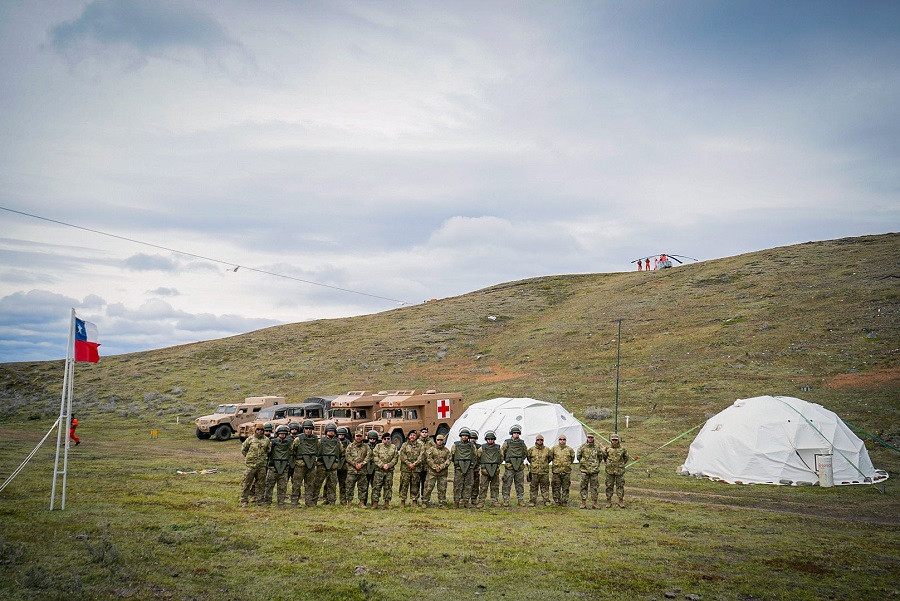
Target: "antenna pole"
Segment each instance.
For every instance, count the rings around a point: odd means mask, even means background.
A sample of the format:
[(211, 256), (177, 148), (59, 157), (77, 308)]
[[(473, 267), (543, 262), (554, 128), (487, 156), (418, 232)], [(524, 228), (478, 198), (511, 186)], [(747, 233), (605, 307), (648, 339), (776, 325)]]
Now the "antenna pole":
[(618, 324), (617, 345), (616, 381), (615, 403), (614, 433), (618, 433), (618, 411), (619, 389), (619, 375), (620, 359), (621, 337), (621, 329), (622, 319), (617, 319)]

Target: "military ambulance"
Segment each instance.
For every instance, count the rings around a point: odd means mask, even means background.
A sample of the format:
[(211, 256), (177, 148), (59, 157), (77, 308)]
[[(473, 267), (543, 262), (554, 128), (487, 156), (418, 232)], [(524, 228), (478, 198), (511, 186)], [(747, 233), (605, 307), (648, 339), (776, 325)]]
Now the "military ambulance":
[(331, 419), (315, 423), (315, 431), (319, 436), (324, 435), (324, 429), (329, 420), (339, 427), (346, 427), (351, 436), (359, 427), (375, 418), (379, 407), (378, 403), (386, 396), (384, 392), (374, 393), (370, 391), (350, 391), (343, 395), (337, 396), (331, 402)]
[(268, 407), (284, 404), (286, 398), (277, 396), (262, 396), (260, 397), (246, 397), (243, 403), (222, 404), (217, 407), (213, 414), (200, 417), (195, 420), (197, 439), (208, 439), (213, 437), (221, 441), (228, 440), (233, 433), (237, 432), (242, 424), (249, 423), (256, 419), (260, 411)]
[(433, 390), (396, 390), (377, 393), (385, 396), (379, 402), (379, 419), (365, 423), (362, 427), (364, 431), (375, 430), (380, 435), (386, 432), (391, 435), (391, 441), (398, 446), (405, 440), (410, 430), (419, 430), (423, 427), (428, 427), (433, 436), (437, 434), (447, 434), (456, 419), (462, 415), (464, 409), (462, 396), (458, 393), (439, 393)]

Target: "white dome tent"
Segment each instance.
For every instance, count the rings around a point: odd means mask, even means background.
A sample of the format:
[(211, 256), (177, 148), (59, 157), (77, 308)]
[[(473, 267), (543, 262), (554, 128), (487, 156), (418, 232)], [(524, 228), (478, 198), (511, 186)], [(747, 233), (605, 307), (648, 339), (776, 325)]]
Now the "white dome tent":
[(820, 480), (816, 469), (818, 456), (832, 455), (833, 479), (836, 485), (869, 484), (887, 479), (887, 473), (874, 468), (863, 443), (836, 414), (817, 404), (787, 396), (760, 396), (747, 399), (739, 399), (732, 405), (708, 420), (691, 444), (687, 459), (678, 473), (739, 484), (813, 485)]
[(529, 447), (534, 445), (536, 436), (540, 434), (544, 436), (546, 446), (551, 447), (555, 445), (560, 434), (564, 434), (567, 439), (567, 445), (576, 449), (585, 441), (584, 429), (577, 418), (558, 404), (527, 398), (500, 397), (472, 404), (456, 421), (449, 432), (446, 444), (450, 446), (459, 439), (459, 430), (464, 427), (477, 430), (479, 434), (479, 442), (483, 443), (485, 433), (490, 430), (494, 431), (499, 445), (509, 437), (509, 428), (517, 423), (522, 429), (521, 437)]

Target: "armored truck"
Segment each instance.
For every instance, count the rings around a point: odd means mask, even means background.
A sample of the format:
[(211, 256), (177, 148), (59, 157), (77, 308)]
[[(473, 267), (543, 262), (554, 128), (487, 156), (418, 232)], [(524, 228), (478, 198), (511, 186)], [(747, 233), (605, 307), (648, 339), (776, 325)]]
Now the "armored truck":
[(261, 426), (267, 422), (271, 422), (274, 428), (282, 424), (286, 425), (293, 421), (301, 422), (306, 419), (322, 420), (328, 415), (324, 406), (317, 402), (304, 402), (270, 407), (259, 412), (253, 421), (242, 424), (238, 432), (241, 441), (253, 435), (257, 425)]
[(398, 446), (405, 440), (409, 431), (427, 426), (431, 435), (442, 434), (446, 436), (454, 422), (463, 412), (463, 399), (460, 393), (439, 393), (433, 390), (399, 390), (395, 391), (384, 391), (377, 393), (385, 396), (379, 402), (379, 419), (362, 424), (363, 431), (374, 430), (380, 434), (387, 432), (391, 434), (391, 441)]
[(195, 420), (197, 439), (208, 439), (213, 436), (218, 440), (223, 441), (228, 440), (237, 431), (242, 424), (253, 421), (258, 415), (260, 411), (268, 407), (284, 404), (286, 398), (277, 396), (262, 396), (258, 397), (246, 397), (243, 403), (222, 404), (217, 407), (213, 414), (200, 417)]
[[(352, 435), (361, 425), (375, 419), (379, 401), (386, 396), (385, 392), (374, 393), (370, 391), (350, 391), (343, 395), (337, 396), (331, 402), (331, 421), (338, 427), (346, 427)], [(324, 429), (328, 422), (327, 420), (315, 423), (315, 432), (319, 435), (324, 435)]]

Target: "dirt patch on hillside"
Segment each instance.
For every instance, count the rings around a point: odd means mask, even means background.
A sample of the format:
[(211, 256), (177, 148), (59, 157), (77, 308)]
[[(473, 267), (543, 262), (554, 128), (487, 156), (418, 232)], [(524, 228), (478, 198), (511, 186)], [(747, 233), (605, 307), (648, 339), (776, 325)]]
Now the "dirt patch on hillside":
[(832, 389), (849, 389), (847, 388), (870, 390), (876, 389), (893, 388), (897, 387), (900, 382), (900, 365), (885, 369), (873, 370), (842, 374), (834, 376), (825, 380), (825, 387)]

